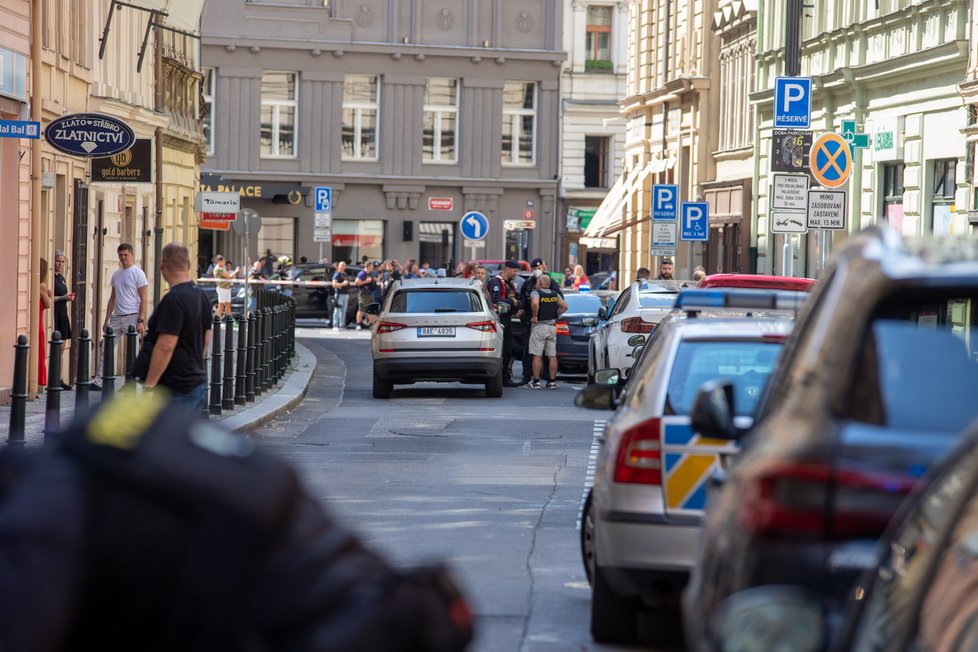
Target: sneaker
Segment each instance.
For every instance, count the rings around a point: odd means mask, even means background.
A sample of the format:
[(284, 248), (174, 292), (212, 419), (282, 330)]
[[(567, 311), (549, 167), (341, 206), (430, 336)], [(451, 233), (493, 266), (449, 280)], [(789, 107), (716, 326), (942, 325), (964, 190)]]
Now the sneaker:
[(336, 326), (332, 328), (334, 329), (333, 330), (338, 332), (339, 331), (341, 330), (340, 327)]
[(359, 324), (357, 324), (356, 329), (354, 330), (359, 331), (363, 330), (363, 326)]
[(89, 386), (89, 391), (102, 391), (102, 387), (100, 383), (96, 382), (92, 382)]
[(554, 389), (557, 387), (557, 383), (554, 381), (548, 381), (546, 384), (546, 388), (550, 389)]
[(538, 389), (542, 387), (541, 383), (539, 379), (533, 379), (523, 386), (532, 389)]
[(524, 383), (519, 383), (521, 382), (511, 379), (509, 379), (504, 381), (503, 385), (510, 388), (519, 387), (523, 386)]

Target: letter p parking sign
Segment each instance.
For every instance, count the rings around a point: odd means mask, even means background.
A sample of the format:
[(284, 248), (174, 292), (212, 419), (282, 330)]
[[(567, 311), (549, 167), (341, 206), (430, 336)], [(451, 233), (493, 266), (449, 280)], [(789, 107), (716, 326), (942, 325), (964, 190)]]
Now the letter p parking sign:
[(775, 105), (774, 128), (783, 128), (806, 129), (810, 127), (812, 98), (812, 79), (804, 77), (777, 77), (775, 83)]

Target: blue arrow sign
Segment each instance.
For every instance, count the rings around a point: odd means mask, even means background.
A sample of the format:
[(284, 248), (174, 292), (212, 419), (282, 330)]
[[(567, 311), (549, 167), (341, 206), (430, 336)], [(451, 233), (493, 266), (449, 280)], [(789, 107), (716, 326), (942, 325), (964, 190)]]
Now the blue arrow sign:
[(675, 221), (677, 218), (678, 204), (678, 185), (654, 185), (652, 189), (652, 220), (666, 220)]
[(472, 211), (463, 215), (459, 223), (461, 232), (464, 238), (471, 240), (480, 240), (484, 239), (488, 231), (488, 220), (485, 215), (477, 211)]
[(805, 129), (809, 128), (811, 120), (812, 92), (812, 79), (803, 77), (777, 77), (775, 83), (775, 100), (774, 123), (775, 128), (786, 128)]
[(331, 187), (315, 187), (314, 198), (315, 196), (315, 212), (328, 212), (332, 211), (331, 202)]
[(709, 228), (708, 217), (709, 205), (705, 202), (684, 202), (681, 206), (681, 220), (680, 239), (686, 241), (697, 241), (706, 242), (708, 239)]

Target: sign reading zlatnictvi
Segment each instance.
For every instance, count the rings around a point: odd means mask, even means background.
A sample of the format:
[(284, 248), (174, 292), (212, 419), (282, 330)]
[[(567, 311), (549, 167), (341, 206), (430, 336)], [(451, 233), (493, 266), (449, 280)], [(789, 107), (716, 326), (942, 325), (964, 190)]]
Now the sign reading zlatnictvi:
[(124, 152), (118, 153), (106, 158), (92, 159), (91, 182), (98, 182), (152, 183), (153, 179), (152, 172), (152, 139), (137, 139), (132, 147)]
[(94, 113), (80, 113), (63, 116), (50, 122), (45, 129), (45, 139), (56, 149), (67, 154), (91, 158), (108, 157), (127, 150), (135, 143), (135, 135), (132, 129), (123, 122), (111, 116)]

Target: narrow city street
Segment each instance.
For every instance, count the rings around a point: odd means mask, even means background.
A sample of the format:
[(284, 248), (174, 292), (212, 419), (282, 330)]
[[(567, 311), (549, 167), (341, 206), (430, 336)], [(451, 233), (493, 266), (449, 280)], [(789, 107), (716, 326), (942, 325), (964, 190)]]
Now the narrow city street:
[[(300, 467), (307, 486), (344, 523), (400, 566), (444, 558), (456, 570), (476, 614), (477, 638), (471, 649), (480, 652), (512, 652), (629, 649), (595, 645), (588, 632), (590, 595), (579, 552), (579, 519), (583, 497), (589, 482), (596, 429), (607, 414), (574, 407), (573, 400), (584, 379), (562, 379), (557, 390), (506, 389), (502, 399), (485, 399), (482, 388), (455, 384), (420, 384), (396, 388), (389, 401), (372, 399), (369, 333), (306, 327), (296, 334), (316, 355), (319, 363), (305, 400), (293, 411), (254, 431), (253, 436)], [(660, 623), (645, 622), (644, 640), (661, 649), (675, 649), (679, 636), (675, 616)]]

